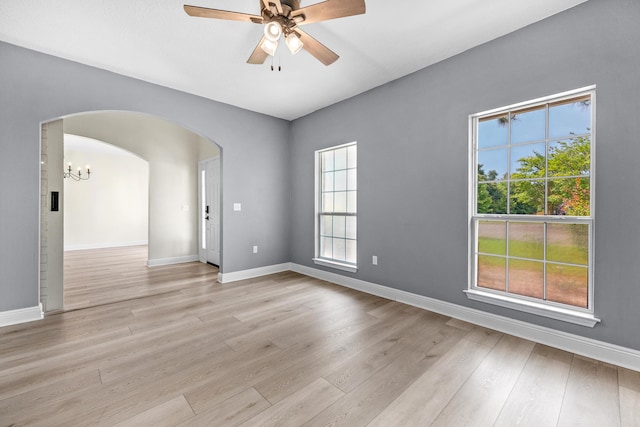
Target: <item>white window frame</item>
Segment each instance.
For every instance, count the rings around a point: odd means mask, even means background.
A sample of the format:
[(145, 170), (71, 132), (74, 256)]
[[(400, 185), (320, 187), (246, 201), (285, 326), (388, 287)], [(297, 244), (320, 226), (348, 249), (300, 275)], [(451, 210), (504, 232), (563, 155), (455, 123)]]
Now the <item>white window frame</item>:
[[(464, 291), (469, 299), (538, 315), (593, 328), (601, 320), (594, 316), (594, 282), (593, 278), (594, 252), (594, 244), (593, 235), (595, 212), (595, 116), (596, 102), (595, 85), (561, 93), (474, 114), (469, 116), (469, 181), (468, 244), (469, 252), (468, 289)], [(590, 147), (591, 152), (590, 173), (590, 217), (567, 217), (555, 215), (489, 214), (477, 214), (477, 172), (478, 168), (476, 143), (477, 139), (477, 127), (479, 118), (564, 100), (585, 95), (591, 96), (591, 124)], [(588, 308), (583, 308), (484, 288), (476, 286), (477, 274), (477, 248), (476, 229), (478, 221), (491, 219), (508, 220), (516, 222), (532, 222), (545, 224), (552, 223), (576, 223), (587, 224), (589, 228), (588, 289)]]
[[(322, 171), (321, 158), (322, 160), (322, 153), (350, 146), (357, 146), (357, 141), (347, 143), (315, 151), (314, 168), (315, 183), (314, 190), (315, 207), (314, 208), (314, 256), (313, 261), (315, 264), (349, 272), (357, 272), (358, 268), (357, 263), (354, 264), (330, 258), (320, 257), (320, 216), (327, 213), (321, 212), (322, 202), (322, 190), (321, 192), (322, 179), (321, 175)], [(342, 215), (357, 217), (357, 212), (350, 212), (348, 213), (339, 213)], [(358, 191), (356, 187), (356, 201)], [(356, 242), (359, 240), (356, 235)]]

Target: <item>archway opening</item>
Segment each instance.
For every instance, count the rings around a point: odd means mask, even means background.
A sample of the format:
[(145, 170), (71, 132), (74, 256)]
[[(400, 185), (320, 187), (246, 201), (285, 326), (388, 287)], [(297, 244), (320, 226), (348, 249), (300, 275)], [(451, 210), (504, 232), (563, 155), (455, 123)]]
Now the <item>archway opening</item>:
[[(218, 274), (208, 275), (199, 270), (200, 218), (198, 195), (199, 161), (214, 157), (221, 158), (220, 148), (209, 140), (161, 118), (140, 113), (108, 111), (77, 114), (42, 124), (42, 148), (41, 283), (41, 301), (46, 312), (75, 309), (143, 296), (167, 292), (194, 285), (189, 279), (189, 267), (195, 270), (194, 275), (213, 283)], [(88, 266), (74, 276), (89, 283), (96, 283), (98, 277), (106, 276), (112, 283), (130, 280), (129, 290), (119, 295), (107, 288), (102, 296), (95, 295), (66, 304), (62, 254), (71, 251), (116, 251), (120, 248), (121, 258), (108, 268), (90, 271), (98, 262), (87, 257)], [(125, 178), (125, 173), (107, 173), (109, 160), (104, 156), (87, 159), (90, 144), (81, 144), (96, 140), (115, 150), (127, 152), (130, 158), (118, 162), (126, 169), (145, 169), (136, 160), (147, 164), (147, 196), (140, 195), (138, 178)], [(126, 263), (125, 247), (145, 246), (145, 263), (136, 274), (113, 270), (114, 266), (124, 267)], [(61, 177), (69, 162), (84, 169), (87, 163), (91, 164), (91, 179), (83, 182), (72, 182)], [(50, 212), (49, 198), (54, 189), (59, 193), (59, 212)], [(76, 139), (75, 149), (64, 152), (65, 140)], [(168, 283), (169, 271), (188, 278)], [(140, 216), (140, 207), (146, 205), (146, 226)], [(77, 160), (71, 157), (78, 154), (78, 147), (83, 148), (85, 157)]]

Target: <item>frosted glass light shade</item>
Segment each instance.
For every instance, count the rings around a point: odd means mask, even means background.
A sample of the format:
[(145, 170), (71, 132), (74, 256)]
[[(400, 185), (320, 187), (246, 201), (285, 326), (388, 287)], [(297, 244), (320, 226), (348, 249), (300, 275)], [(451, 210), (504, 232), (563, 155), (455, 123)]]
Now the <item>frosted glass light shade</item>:
[(274, 41), (267, 38), (265, 38), (260, 47), (263, 51), (269, 55), (274, 56), (278, 45), (277, 41)]
[(277, 22), (273, 21), (268, 23), (264, 26), (264, 31), (265, 37), (271, 41), (278, 41), (282, 33), (282, 26)]
[(297, 53), (302, 49), (303, 45), (303, 43), (295, 33), (290, 33), (285, 39), (286, 44), (289, 49), (294, 56)]

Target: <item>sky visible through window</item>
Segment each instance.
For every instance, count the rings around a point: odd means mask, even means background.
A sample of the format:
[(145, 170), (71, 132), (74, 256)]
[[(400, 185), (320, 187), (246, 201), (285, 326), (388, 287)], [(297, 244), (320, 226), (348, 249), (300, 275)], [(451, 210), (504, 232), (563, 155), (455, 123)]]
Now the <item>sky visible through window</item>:
[[(480, 121), (478, 125), (478, 147), (480, 151), (477, 164), (481, 164), (485, 172), (496, 171), (496, 179), (503, 179), (508, 172), (508, 149), (509, 127), (511, 127), (511, 145), (521, 144), (538, 141), (543, 142), (530, 147), (523, 146), (511, 151), (511, 171), (514, 172), (518, 165), (520, 158), (531, 155), (534, 151), (544, 155), (544, 145), (546, 129), (546, 108), (543, 106), (538, 109), (520, 114), (516, 113), (509, 124), (508, 114), (489, 120)], [(574, 135), (581, 135), (590, 133), (590, 107), (581, 102), (573, 102), (549, 107), (549, 140), (555, 139), (568, 138)]]

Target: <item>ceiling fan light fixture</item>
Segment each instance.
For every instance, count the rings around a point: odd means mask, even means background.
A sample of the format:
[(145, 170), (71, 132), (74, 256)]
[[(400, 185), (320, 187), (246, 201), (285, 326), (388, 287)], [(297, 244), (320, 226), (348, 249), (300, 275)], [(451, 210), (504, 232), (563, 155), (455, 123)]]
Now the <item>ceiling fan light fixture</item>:
[(263, 51), (269, 55), (274, 56), (278, 45), (277, 41), (274, 41), (269, 39), (265, 37), (263, 41), (260, 46), (260, 47)]
[(303, 47), (303, 43), (297, 35), (293, 32), (290, 33), (290, 34), (286, 36), (285, 41), (286, 44), (292, 54), (294, 55), (299, 52), (302, 48)]
[(279, 23), (275, 21), (271, 21), (265, 25), (264, 30), (265, 37), (271, 41), (276, 42), (280, 37), (282, 33), (282, 27)]
[(188, 5), (184, 5), (184, 9), (188, 16), (247, 22), (262, 25), (264, 34), (253, 50), (247, 61), (250, 64), (264, 64), (267, 57), (275, 54), (280, 38), (284, 38), (289, 50), (294, 54), (302, 48), (315, 58), (326, 66), (333, 64), (339, 57), (336, 53), (299, 28), (299, 26), (366, 13), (365, 0), (324, 0), (304, 7), (300, 7), (301, 0), (260, 0), (260, 14), (254, 14)]

